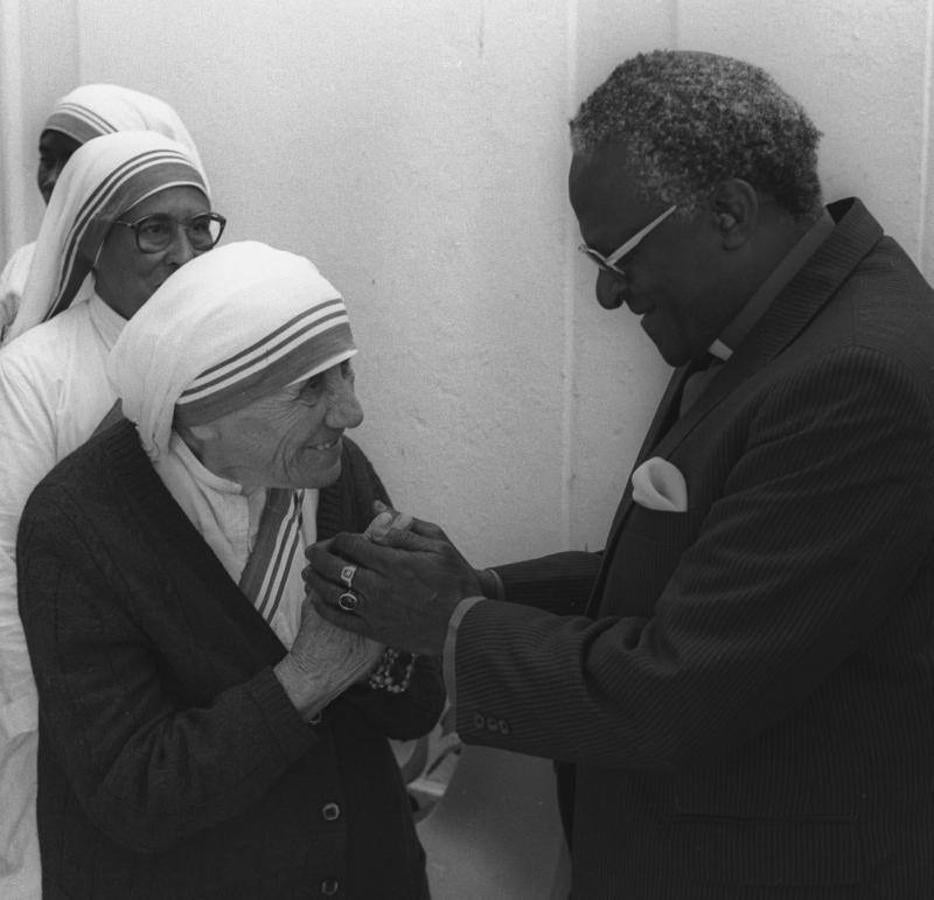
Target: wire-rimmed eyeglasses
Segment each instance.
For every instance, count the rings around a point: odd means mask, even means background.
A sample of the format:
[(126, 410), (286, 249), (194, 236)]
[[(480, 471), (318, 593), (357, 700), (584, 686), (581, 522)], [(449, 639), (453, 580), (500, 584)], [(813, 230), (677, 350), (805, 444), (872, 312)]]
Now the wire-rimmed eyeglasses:
[(220, 238), (226, 225), (226, 218), (218, 213), (211, 212), (196, 215), (184, 220), (179, 220), (165, 213), (157, 213), (143, 217), (133, 222), (117, 220), (112, 223), (131, 228), (134, 232), (138, 249), (144, 253), (156, 253), (167, 249), (175, 238), (177, 228), (183, 229), (192, 248), (198, 252), (212, 249)]
[(631, 237), (612, 253), (605, 257), (600, 253), (584, 243), (579, 245), (578, 250), (592, 260), (602, 269), (621, 277), (625, 278), (625, 271), (617, 266), (618, 262), (634, 250), (643, 239), (673, 213), (677, 209), (677, 205), (673, 205), (666, 210)]

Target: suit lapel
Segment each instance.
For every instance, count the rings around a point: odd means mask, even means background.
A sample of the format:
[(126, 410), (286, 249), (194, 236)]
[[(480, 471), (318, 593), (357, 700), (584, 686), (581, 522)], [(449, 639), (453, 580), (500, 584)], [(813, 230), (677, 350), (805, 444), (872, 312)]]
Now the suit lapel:
[[(773, 360), (799, 336), (883, 235), (881, 227), (858, 199), (849, 199), (828, 206), (836, 222), (835, 230), (777, 297), (746, 339), (709, 384), (704, 392), (682, 417), (677, 417), (677, 404), (684, 383), (690, 372), (690, 366), (683, 366), (675, 371), (661, 400), (632, 470), (652, 455), (667, 458), (685, 439), (735, 388)], [(587, 608), (588, 616), (596, 612), (602, 594), (609, 565), (632, 505), (631, 471), (625, 491), (615, 515), (604, 551), (604, 559)]]

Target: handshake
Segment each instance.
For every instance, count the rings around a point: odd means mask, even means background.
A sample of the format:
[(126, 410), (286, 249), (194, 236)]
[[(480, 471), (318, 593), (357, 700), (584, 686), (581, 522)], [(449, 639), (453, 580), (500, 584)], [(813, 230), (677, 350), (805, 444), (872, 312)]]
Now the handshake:
[(484, 576), (495, 579), (493, 573), (475, 571), (437, 525), (409, 516), (378, 503), (373, 505), (375, 516), (363, 534), (342, 533), (306, 549), (309, 566), (303, 571), (313, 604), (319, 615), (333, 624), (391, 647), (424, 656), (441, 656), (451, 616), (461, 599), (497, 595), (494, 584), (485, 585)]
[[(309, 588), (298, 633), (288, 653), (273, 670), (292, 702), (307, 721), (312, 721), (321, 710), (350, 686), (359, 682), (372, 688), (397, 693), (406, 690), (413, 674), (415, 655), (398, 651), (379, 642), (348, 630), (321, 617), (316, 610), (314, 588)], [(381, 504), (375, 507), (377, 514), (364, 532), (368, 540), (380, 540), (393, 532), (404, 531), (412, 524), (412, 518)], [(348, 596), (356, 596), (352, 591), (356, 566), (345, 565), (341, 575)]]

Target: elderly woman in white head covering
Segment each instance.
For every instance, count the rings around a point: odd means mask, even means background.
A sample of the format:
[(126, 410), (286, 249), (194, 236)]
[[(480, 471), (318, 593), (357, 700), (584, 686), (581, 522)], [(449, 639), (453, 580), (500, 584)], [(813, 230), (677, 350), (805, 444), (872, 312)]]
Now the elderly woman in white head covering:
[[(121, 131), (144, 130), (154, 131), (182, 144), (197, 169), (202, 170), (200, 156), (188, 130), (173, 108), (162, 100), (144, 93), (113, 84), (89, 84), (77, 87), (57, 101), (42, 128), (39, 141), (39, 162), (36, 178), (38, 187), (45, 203), (49, 203), (55, 185), (66, 162), (80, 146), (93, 138)], [(36, 243), (29, 243), (15, 252), (0, 274), (0, 342), (8, 337), (10, 327), (17, 314), (33, 257)]]
[(24, 513), (19, 546), (21, 608), (42, 702), (39, 819), (46, 890), (84, 897), (265, 898), (329, 895), (407, 900), (427, 897), (424, 862), (403, 783), (387, 738), (411, 738), (429, 731), (441, 711), (444, 694), (437, 660), (384, 654), (381, 647), (324, 623), (305, 600), (302, 578), (303, 547), (343, 530), (363, 531), (377, 502), (389, 499), (365, 455), (342, 434), (362, 421), (350, 359), (355, 352), (343, 299), (307, 259), (250, 241), (217, 249), (174, 275), (127, 326), (110, 357), (109, 370), (129, 421), (114, 424), (56, 467), (34, 492)]
[(0, 350), (0, 797), (0, 854), (6, 853), (0, 868), (0, 896), (9, 896), (4, 879), (12, 877), (38, 891), (39, 865), (34, 816), (37, 707), (35, 688), (17, 607), (15, 544), (19, 517), (29, 493), (54, 464), (86, 440), (117, 399), (105, 372), (105, 360), (126, 321), (172, 272), (214, 245), (224, 221), (211, 211), (205, 177), (184, 146), (153, 132), (122, 132), (90, 140), (76, 151), (63, 173), (42, 226), (22, 308), (14, 327), (26, 332)]

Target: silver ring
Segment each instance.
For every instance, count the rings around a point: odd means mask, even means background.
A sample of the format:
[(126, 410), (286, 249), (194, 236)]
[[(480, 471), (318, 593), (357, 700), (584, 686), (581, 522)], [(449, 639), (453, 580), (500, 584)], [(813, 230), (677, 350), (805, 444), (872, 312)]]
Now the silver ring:
[(341, 568), (339, 576), (340, 580), (348, 589), (352, 588), (353, 580), (357, 570), (357, 565), (347, 564)]
[(360, 599), (357, 594), (347, 590), (338, 597), (337, 605), (342, 610), (349, 613), (355, 612), (359, 605)]

